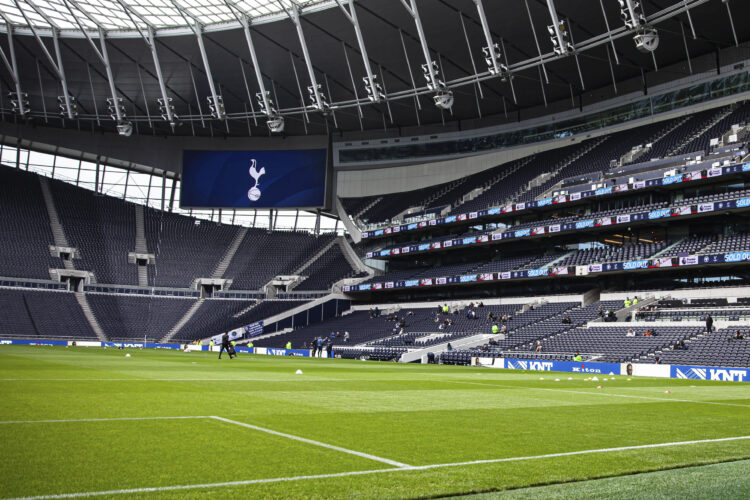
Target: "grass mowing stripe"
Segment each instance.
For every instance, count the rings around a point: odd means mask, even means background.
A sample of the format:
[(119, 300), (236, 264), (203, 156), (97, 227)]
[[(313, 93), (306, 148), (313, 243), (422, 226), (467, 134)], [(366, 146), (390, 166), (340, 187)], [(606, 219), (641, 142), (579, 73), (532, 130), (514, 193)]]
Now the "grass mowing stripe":
[(561, 392), (586, 395), (595, 395), (615, 397), (653, 400), (663, 402), (676, 402), (700, 404), (741, 407), (750, 407), (750, 405), (731, 403), (693, 400), (665, 398), (646, 396), (615, 394), (602, 392), (577, 391), (566, 389), (544, 388), (536, 387), (520, 386), (475, 382), (445, 380), (446, 382), (460, 384), (465, 384), (486, 386), (507, 389), (505, 388), (518, 389), (525, 389), (556, 392)]
[[(407, 466), (395, 468), (301, 476), (234, 481), (226, 482), (139, 488), (90, 492), (86, 492), (20, 497), (8, 500), (47, 500), (130, 494), (149, 493), (172, 491), (240, 486), (258, 484), (333, 478), (407, 471), (419, 471), (443, 468), (532, 460), (592, 454), (608, 453), (644, 449), (659, 448), (734, 441), (745, 440), (750, 440), (750, 436), (737, 436), (733, 437), (689, 441), (660, 443), (575, 451), (520, 457), (514, 457), (417, 466)], [(224, 421), (221, 417), (212, 417)]]
[(384, 463), (402, 468), (412, 467), (407, 464), (365, 453), (305, 438), (280, 432), (246, 423), (236, 421), (217, 416), (212, 416), (209, 418), (239, 426), (298, 441), (353, 455)]
[(0, 424), (28, 424), (51, 423), (64, 423), (87, 422), (127, 421), (160, 420), (193, 419), (207, 419), (213, 417), (205, 416), (154, 416), (152, 417), (124, 417), (102, 418), (70, 419), (33, 420), (0, 421)]

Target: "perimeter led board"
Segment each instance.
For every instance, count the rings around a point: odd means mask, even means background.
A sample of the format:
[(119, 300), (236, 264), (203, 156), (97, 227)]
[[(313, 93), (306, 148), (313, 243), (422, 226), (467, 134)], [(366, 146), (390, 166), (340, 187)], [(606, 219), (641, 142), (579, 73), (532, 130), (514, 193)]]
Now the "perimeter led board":
[(310, 149), (306, 150), (227, 151), (185, 150), (183, 156), (180, 207), (185, 208), (318, 208), (325, 207), (328, 166), (326, 149)]

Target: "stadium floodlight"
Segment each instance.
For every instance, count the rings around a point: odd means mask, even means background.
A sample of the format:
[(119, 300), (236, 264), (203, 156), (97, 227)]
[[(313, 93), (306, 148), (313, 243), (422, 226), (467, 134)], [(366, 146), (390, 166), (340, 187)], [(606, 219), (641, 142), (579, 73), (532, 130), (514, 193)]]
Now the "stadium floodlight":
[(267, 116), (267, 126), (272, 133), (279, 133), (284, 132), (285, 122), (284, 118), (280, 115), (275, 107), (270, 95), (270, 92), (264, 89), (262, 92), (256, 93), (256, 98), (258, 102), (261, 112)]
[(330, 106), (325, 95), (322, 90), (322, 85), (319, 83), (315, 83), (307, 87), (308, 92), (311, 103), (310, 107), (313, 109), (326, 113), (330, 108)]
[(372, 75), (372, 77), (363, 77), (368, 99), (372, 102), (379, 102), (385, 99), (386, 97), (382, 89), (381, 85), (374, 81), (377, 75)]
[(166, 104), (164, 98), (157, 98), (157, 100), (159, 107), (161, 118), (165, 121), (169, 123), (171, 127), (175, 126), (179, 118), (175, 112), (175, 107), (173, 103), (173, 98), (167, 97)]
[(498, 44), (493, 42), (492, 46), (486, 46), (482, 48), (486, 64), (487, 64), (490, 74), (495, 75), (503, 75), (507, 74), (508, 68), (502, 61), (502, 53)]
[(66, 100), (66, 96), (57, 96), (59, 111), (61, 116), (66, 116), (72, 119), (78, 117), (78, 107), (76, 98), (73, 96), (69, 96)]
[(642, 5), (638, 1), (632, 0), (618, 0), (620, 7), (620, 15), (626, 28), (636, 32), (633, 38), (637, 49), (642, 52), (646, 53), (653, 52), (658, 48), (659, 42), (659, 38), (658, 31), (653, 27), (649, 25), (643, 11)]
[(563, 20), (558, 20), (557, 24), (548, 25), (548, 30), (555, 54), (560, 55), (564, 55), (575, 49), (570, 42), (570, 38), (568, 30)]
[(112, 120), (119, 122), (125, 121), (126, 113), (122, 97), (118, 97), (116, 98), (106, 98), (107, 106), (108, 111)]
[(29, 114), (30, 110), (28, 93), (24, 92), (19, 93), (11, 92), (8, 94), (13, 110), (13, 112), (21, 116), (25, 116)]
[(223, 97), (219, 95), (209, 95), (207, 99), (212, 117), (216, 119), (222, 120), (226, 119), (226, 112), (223, 101)]

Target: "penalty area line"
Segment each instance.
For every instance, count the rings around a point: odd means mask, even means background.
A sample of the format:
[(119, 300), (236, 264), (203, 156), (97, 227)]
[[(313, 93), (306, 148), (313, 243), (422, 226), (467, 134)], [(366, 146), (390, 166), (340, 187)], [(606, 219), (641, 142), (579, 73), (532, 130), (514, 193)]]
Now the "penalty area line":
[(48, 500), (147, 493), (230, 487), (273, 483), (368, 475), (407, 471), (418, 471), (465, 466), (545, 459), (572, 456), (646, 449), (674, 447), (689, 445), (750, 440), (750, 435), (733, 437), (640, 445), (575, 451), (520, 457), (512, 457), (461, 462), (402, 467), (361, 471), (355, 471), (314, 475), (259, 479), (225, 482), (126, 489), (88, 492), (42, 495), (16, 498), (11, 500)]

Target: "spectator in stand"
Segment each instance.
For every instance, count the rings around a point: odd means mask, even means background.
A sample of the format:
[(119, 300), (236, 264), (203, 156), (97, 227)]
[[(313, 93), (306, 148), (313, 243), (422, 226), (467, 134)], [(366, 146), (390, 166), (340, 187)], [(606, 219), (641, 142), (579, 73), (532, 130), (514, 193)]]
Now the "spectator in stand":
[(507, 331), (507, 325), (503, 323), (500, 329), (500, 333), (505, 334)]
[(495, 317), (492, 311), (490, 311), (487, 316), (487, 319), (491, 321), (494, 321), (495, 319)]
[(540, 340), (538, 340), (536, 344), (535, 352), (542, 352), (542, 344)]
[(598, 308), (598, 317), (602, 318), (604, 315), (604, 309), (602, 304), (600, 304)]
[(624, 301), (624, 308), (629, 308), (632, 304), (631, 298), (627, 297), (626, 298)]
[(661, 361), (660, 357), (656, 356), (654, 360), (654, 363), (657, 364), (661, 364)]
[(497, 324), (493, 324), (491, 330), (493, 335), (497, 335), (499, 332), (499, 328)]
[(498, 343), (494, 338), (494, 337), (489, 339), (489, 345), (493, 346), (497, 346), (498, 344)]
[(349, 339), (350, 335), (348, 331), (345, 331), (344, 336), (344, 342), (347, 343), (349, 342)]
[(636, 335), (633, 329), (631, 328), (629, 328), (626, 334), (626, 337), (635, 337)]
[(706, 317), (706, 329), (707, 333), (711, 333), (713, 330), (713, 319), (709, 313)]
[(580, 352), (577, 351), (573, 359), (576, 362), (581, 362), (583, 359), (580, 353)]

